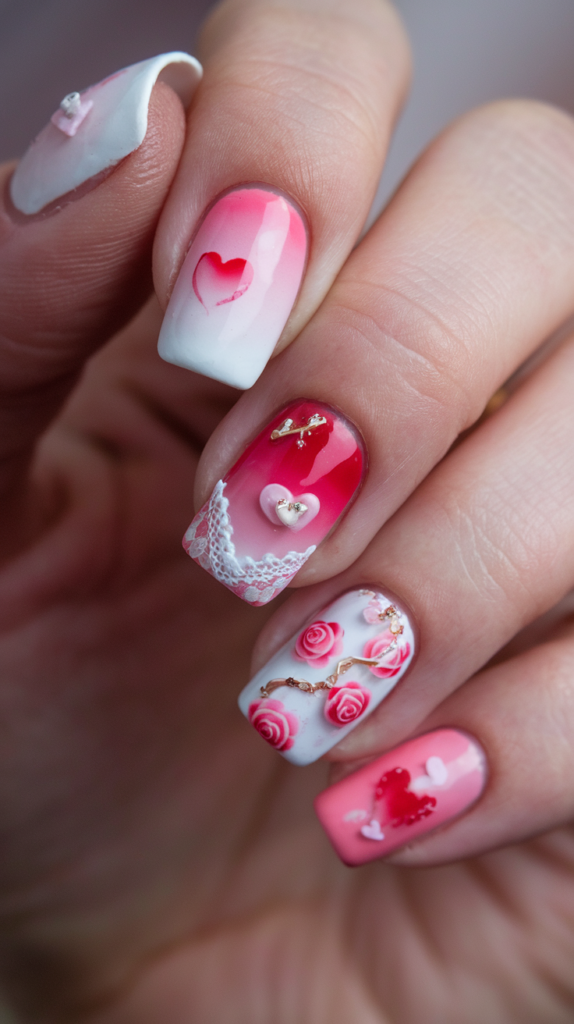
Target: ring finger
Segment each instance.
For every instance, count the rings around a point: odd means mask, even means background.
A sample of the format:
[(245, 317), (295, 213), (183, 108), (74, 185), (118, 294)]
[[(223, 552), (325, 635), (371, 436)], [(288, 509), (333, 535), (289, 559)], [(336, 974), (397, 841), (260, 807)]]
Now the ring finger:
[[(520, 630), (557, 603), (574, 582), (574, 471), (571, 454), (574, 419), (571, 397), (574, 380), (574, 342), (571, 338), (513, 396), (505, 406), (448, 456), (385, 527), (356, 564), (341, 577), (293, 598), (269, 625), (260, 643), (259, 662), (275, 652), (243, 692), (239, 704), (256, 729), (291, 761), (307, 764), (338, 744), (330, 757), (346, 761), (370, 756), (397, 743), (416, 730), (442, 701), (479, 669)], [(383, 588), (365, 588), (365, 581), (381, 581)], [(418, 659), (402, 682), (418, 645)], [(321, 609), (321, 599), (327, 606), (304, 621), (312, 608)]]

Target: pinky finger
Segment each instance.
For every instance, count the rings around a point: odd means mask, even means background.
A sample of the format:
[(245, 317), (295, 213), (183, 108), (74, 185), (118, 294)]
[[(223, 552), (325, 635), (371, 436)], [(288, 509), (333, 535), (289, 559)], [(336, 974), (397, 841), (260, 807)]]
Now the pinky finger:
[(337, 853), (346, 864), (357, 865), (392, 854), (393, 864), (427, 866), (474, 856), (507, 844), (520, 842), (570, 821), (574, 813), (574, 635), (545, 644), (479, 674), (440, 705), (425, 722), (419, 734), (321, 792), (316, 801), (316, 812)]

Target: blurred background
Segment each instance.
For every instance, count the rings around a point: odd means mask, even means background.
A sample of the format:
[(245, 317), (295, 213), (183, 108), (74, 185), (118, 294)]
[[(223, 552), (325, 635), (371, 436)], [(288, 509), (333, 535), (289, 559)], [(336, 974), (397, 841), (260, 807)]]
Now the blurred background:
[[(411, 38), (415, 62), (414, 85), (394, 141), (372, 215), (379, 210), (422, 148), (448, 121), (469, 108), (499, 97), (522, 96), (544, 100), (574, 111), (574, 0), (395, 0)], [(201, 20), (213, 4), (208, 0), (0, 0), (0, 160), (20, 155), (68, 91), (84, 88), (123, 66), (167, 50), (183, 49), (193, 52)]]

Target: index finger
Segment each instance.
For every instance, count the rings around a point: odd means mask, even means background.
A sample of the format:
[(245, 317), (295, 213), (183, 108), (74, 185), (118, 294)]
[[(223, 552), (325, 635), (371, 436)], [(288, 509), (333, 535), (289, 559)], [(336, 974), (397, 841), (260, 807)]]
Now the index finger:
[(160, 354), (169, 361), (240, 388), (249, 388), (258, 378), (274, 349), (278, 352), (296, 336), (320, 304), (360, 234), (377, 187), (390, 133), (409, 80), (408, 44), (392, 7), (377, 0), (291, 0), (279, 6), (262, 0), (227, 0), (208, 21), (203, 41), (205, 75), (191, 113), (186, 148), (158, 230), (155, 251), (155, 284), (161, 302), (168, 305), (159, 342)]

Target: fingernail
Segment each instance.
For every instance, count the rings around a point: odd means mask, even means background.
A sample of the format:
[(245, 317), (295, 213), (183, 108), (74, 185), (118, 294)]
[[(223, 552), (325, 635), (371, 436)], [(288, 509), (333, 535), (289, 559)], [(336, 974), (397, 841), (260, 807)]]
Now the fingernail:
[(413, 629), (406, 614), (383, 591), (361, 588), (343, 594), (310, 619), (253, 678), (240, 695), (239, 705), (242, 712), (264, 739), (288, 760), (298, 765), (305, 765), (317, 760), (366, 718), (394, 688), (411, 663), (415, 648)]
[(188, 106), (202, 73), (201, 64), (184, 52), (170, 52), (127, 67), (80, 93), (70, 93), (26, 152), (16, 169), (10, 184), (10, 195), (15, 208), (27, 215), (35, 214), (57, 199), (76, 189), (91, 178), (112, 167), (140, 146), (146, 134), (151, 91), (158, 78), (169, 84), (180, 97), (184, 105)]
[(486, 778), (486, 763), (483, 751), (471, 737), (453, 729), (441, 729), (418, 737), (392, 750), (365, 767), (323, 791), (315, 800), (315, 809), (320, 822), (341, 860), (347, 865), (356, 866), (387, 855), (416, 838), (437, 828), (467, 810), (480, 797)]
[(284, 195), (268, 187), (248, 186), (227, 192), (211, 206), (201, 224), (181, 269), (163, 321), (158, 344), (159, 355), (165, 360), (241, 389), (250, 388), (262, 372), (281, 334), (297, 296), (306, 260), (307, 232), (301, 214)]
[(285, 588), (334, 526), (357, 492), (362, 478), (365, 459), (361, 439), (353, 426), (330, 407), (310, 401), (297, 401), (275, 416), (248, 447), (226, 476), (216, 484), (210, 499), (193, 520), (183, 539), (183, 547), (195, 561), (246, 602), (258, 606), (267, 604)]

